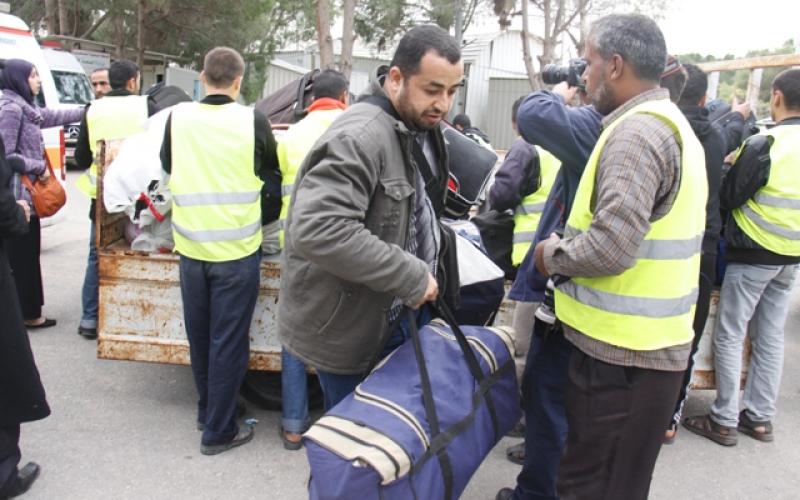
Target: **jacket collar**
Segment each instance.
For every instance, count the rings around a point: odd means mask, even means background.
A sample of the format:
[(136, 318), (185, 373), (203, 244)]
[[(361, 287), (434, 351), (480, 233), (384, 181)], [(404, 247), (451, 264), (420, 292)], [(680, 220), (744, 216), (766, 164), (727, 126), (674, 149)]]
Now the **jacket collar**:
[(320, 110), (343, 110), (347, 107), (344, 103), (336, 99), (324, 97), (325, 98), (320, 98), (314, 101), (307, 109), (309, 113)]

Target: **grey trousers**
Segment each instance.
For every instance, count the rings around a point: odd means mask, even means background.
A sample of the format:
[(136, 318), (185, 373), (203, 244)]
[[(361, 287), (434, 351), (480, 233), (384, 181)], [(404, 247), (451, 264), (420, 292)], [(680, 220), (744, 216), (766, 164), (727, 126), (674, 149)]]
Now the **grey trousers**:
[(738, 423), (740, 375), (742, 364), (743, 342), (749, 327), (751, 346), (751, 358), (743, 398), (743, 405), (752, 421), (767, 422), (774, 417), (783, 364), (784, 350), (784, 327), (788, 311), (792, 290), (798, 271), (798, 265), (776, 266), (732, 263), (728, 265), (722, 287), (714, 335), (714, 348), (717, 395), (710, 411), (711, 418), (720, 425), (735, 427)]

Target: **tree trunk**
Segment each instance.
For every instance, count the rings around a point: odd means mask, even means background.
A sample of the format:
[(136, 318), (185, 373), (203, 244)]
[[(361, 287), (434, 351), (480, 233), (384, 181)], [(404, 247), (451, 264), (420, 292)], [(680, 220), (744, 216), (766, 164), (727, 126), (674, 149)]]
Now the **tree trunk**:
[(541, 86), (541, 85), (535, 72), (530, 51), (530, 40), (528, 4), (530, 0), (522, 0), (522, 31), (521, 33), (523, 49), (523, 58), (526, 70), (531, 87), (532, 90), (538, 90)]
[(147, 0), (138, 0), (137, 13), (137, 58), (136, 63), (142, 71), (144, 67), (145, 37), (145, 21), (147, 10)]
[(354, 17), (356, 4), (356, 0), (343, 0), (343, 19), (342, 42), (340, 61), (340, 70), (349, 81), (351, 75), (353, 63), (353, 47), (355, 39), (354, 28)]
[(116, 12), (114, 18), (114, 33), (115, 55), (116, 59), (123, 59), (125, 55), (124, 53), (125, 45), (125, 34), (123, 12)]
[(48, 34), (49, 35), (56, 35), (60, 34), (59, 26), (58, 11), (58, 0), (45, 0), (45, 16)]
[(320, 69), (334, 69), (333, 40), (330, 31), (330, 6), (328, 0), (316, 0), (317, 28), (318, 42), (320, 54)]
[(69, 26), (69, 12), (67, 4), (67, 0), (57, 0), (57, 7), (59, 22), (59, 29), (58, 34), (63, 35), (67, 35), (70, 33)]
[(464, 0), (454, 0), (454, 37), (459, 45), (460, 47), (462, 42), (463, 37), (464, 25)]

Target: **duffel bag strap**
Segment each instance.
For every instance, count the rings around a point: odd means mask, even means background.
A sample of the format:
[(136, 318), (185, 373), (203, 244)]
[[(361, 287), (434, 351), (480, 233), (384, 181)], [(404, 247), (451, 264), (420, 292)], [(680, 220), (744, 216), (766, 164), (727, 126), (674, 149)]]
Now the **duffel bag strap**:
[[(475, 355), (457, 321), (453, 313), (442, 299), (438, 298), (436, 301), (436, 307), (443, 318), (449, 326), (458, 343), (470, 371), (479, 386), (486, 377)], [(488, 391), (485, 395), (485, 399), (492, 423), (496, 441), (500, 440), (498, 420), (496, 409), (491, 395)]]
[[(427, 420), (431, 430), (431, 442), (441, 433), (430, 379), (423, 351), (415, 314), (408, 308), (407, 313), (411, 334), (411, 338), (420, 375), (423, 402)], [(453, 474), (452, 465), (445, 449), (441, 449), (436, 454), (438, 460), (440, 464), (445, 490), (445, 494), (444, 499), (449, 500), (452, 498), (453, 482)]]

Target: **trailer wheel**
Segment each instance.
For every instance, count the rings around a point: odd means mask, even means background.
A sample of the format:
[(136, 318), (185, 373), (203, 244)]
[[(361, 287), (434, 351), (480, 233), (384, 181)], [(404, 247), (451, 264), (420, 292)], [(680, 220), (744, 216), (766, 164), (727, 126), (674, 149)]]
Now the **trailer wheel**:
[[(248, 401), (257, 406), (266, 410), (279, 411), (281, 408), (281, 374), (278, 372), (273, 372), (250, 370), (246, 374), (241, 393)], [(317, 409), (322, 407), (323, 398), (322, 391), (316, 376), (308, 374), (308, 385), (309, 405), (310, 409)]]

